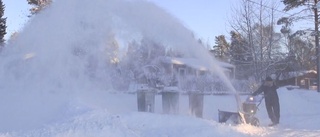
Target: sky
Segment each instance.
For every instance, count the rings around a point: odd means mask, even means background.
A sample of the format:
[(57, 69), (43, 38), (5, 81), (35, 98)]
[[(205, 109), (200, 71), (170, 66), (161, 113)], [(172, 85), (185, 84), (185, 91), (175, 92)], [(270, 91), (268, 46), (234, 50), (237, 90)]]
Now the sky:
[[(183, 24), (192, 31), (193, 31), (196, 37), (202, 39), (206, 43), (213, 44), (215, 36), (222, 35), (228, 35), (230, 30), (230, 26), (228, 21), (232, 19), (232, 8), (236, 7), (238, 0), (181, 0), (146, 0), (153, 2), (180, 20), (182, 24)], [(5, 37), (7, 40), (13, 32), (20, 31), (24, 25), (28, 20), (29, 10), (31, 6), (27, 4), (27, 0), (3, 0), (6, 8), (5, 11), (5, 17), (7, 17), (7, 34)], [(299, 26), (305, 25), (305, 23), (299, 24), (295, 23), (294, 27), (299, 29)], [(307, 27), (303, 27), (300, 29), (304, 29)]]
[(228, 18), (231, 14), (230, 10), (232, 6), (236, 0), (221, 0), (217, 1), (209, 0), (173, 0), (175, 1), (169, 0), (150, 0), (166, 10), (170, 13), (176, 17), (181, 20), (184, 25), (194, 32), (197, 37), (203, 39), (206, 43), (208, 39), (212, 42), (214, 37), (219, 35), (228, 33)]
[(3, 0), (3, 2), (5, 5), (5, 15), (3, 16), (7, 17), (7, 34), (6, 38), (10, 37), (11, 34), (20, 30), (28, 20), (29, 10), (30, 6), (27, 4), (27, 0)]
[[(232, 5), (235, 0), (221, 0), (217, 1), (209, 0), (173, 0), (148, 0), (163, 8), (168, 12), (177, 18), (188, 28), (193, 31), (197, 38), (201, 38), (204, 42), (208, 42), (212, 43), (215, 36), (228, 33), (228, 17), (231, 15), (230, 10)], [(6, 7), (5, 11), (5, 15), (7, 18), (7, 29), (8, 35), (5, 37), (7, 38), (14, 32), (21, 30), (21, 29), (28, 19), (29, 11), (30, 6), (28, 5), (26, 0), (3, 0)]]

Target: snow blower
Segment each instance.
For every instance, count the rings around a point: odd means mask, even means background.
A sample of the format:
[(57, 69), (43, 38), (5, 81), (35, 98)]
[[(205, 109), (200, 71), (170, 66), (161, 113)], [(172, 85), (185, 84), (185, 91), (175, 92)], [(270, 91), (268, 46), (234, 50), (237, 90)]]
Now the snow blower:
[(218, 110), (219, 123), (238, 124), (242, 124), (242, 123), (246, 124), (250, 124), (254, 126), (259, 126), (259, 119), (255, 117), (255, 115), (257, 111), (259, 106), (264, 98), (265, 97), (257, 96), (248, 96), (246, 100), (242, 103), (242, 107), (241, 111), (237, 112), (233, 112), (225, 111)]

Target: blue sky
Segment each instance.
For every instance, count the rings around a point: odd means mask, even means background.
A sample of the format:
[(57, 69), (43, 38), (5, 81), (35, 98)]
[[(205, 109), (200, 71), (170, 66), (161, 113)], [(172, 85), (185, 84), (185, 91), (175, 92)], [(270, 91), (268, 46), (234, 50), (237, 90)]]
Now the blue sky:
[[(177, 18), (188, 28), (193, 31), (197, 38), (201, 38), (205, 43), (208, 42), (212, 45), (214, 44), (214, 37), (223, 34), (228, 36), (230, 30), (228, 22), (233, 17), (230, 15), (234, 14), (231, 9), (236, 6), (239, 0), (146, 0), (153, 2)], [(4, 38), (8, 38), (12, 33), (20, 30), (28, 20), (29, 10), (31, 6), (27, 4), (27, 0), (2, 0), (6, 7), (5, 11), (5, 15), (7, 18), (7, 36)], [(293, 27), (297, 29), (304, 29), (308, 28), (313, 27), (312, 22), (303, 23), (299, 23), (295, 22)]]
[(214, 38), (215, 36), (228, 33), (228, 20), (231, 14), (231, 10), (230, 10), (232, 6), (236, 0), (150, 0), (166, 10), (168, 12), (179, 19), (182, 23), (196, 34), (196, 36), (202, 39), (206, 42), (209, 38), (210, 43), (214, 42)]
[(30, 6), (27, 4), (27, 0), (3, 0), (3, 2), (5, 5), (5, 17), (7, 17), (7, 31), (8, 35), (5, 37), (9, 37), (11, 34), (12, 33), (20, 30), (21, 28), (25, 23), (28, 19), (29, 9)]
[[(148, 0), (153, 2), (163, 8), (177, 18), (187, 27), (195, 33), (196, 37), (200, 38), (204, 40), (204, 42), (210, 41), (210, 43), (214, 43), (214, 37), (221, 34), (228, 34), (228, 25), (227, 20), (231, 13), (230, 12), (232, 3), (237, 0)], [(5, 11), (5, 15), (7, 18), (7, 26), (8, 37), (14, 32), (21, 29), (28, 19), (29, 10), (30, 6), (28, 5), (26, 0), (3, 0), (6, 7)]]

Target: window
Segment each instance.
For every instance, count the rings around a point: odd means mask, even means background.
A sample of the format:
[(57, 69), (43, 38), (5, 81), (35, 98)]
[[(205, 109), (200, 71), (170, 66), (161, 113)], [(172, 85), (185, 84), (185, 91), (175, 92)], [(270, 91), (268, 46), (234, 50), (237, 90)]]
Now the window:
[(180, 77), (184, 77), (186, 73), (186, 69), (183, 68), (179, 68), (179, 75)]
[(206, 72), (204, 71), (199, 71), (199, 76), (201, 76), (205, 75)]
[(317, 79), (313, 79), (315, 78), (311, 79), (310, 80), (310, 85), (313, 86), (317, 86)]
[(305, 83), (305, 79), (302, 79), (300, 82), (300, 84), (304, 86), (306, 82)]

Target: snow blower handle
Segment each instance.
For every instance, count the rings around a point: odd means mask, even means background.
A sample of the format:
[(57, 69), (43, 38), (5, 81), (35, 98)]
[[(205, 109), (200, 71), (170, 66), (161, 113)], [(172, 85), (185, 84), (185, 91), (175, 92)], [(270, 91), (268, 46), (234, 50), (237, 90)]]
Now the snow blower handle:
[(249, 95), (251, 96), (248, 96), (246, 100), (249, 102), (253, 102), (255, 100), (255, 96)]
[(261, 104), (263, 99), (265, 98), (264, 95), (259, 95), (255, 96), (251, 95), (252, 96), (248, 96), (247, 101), (248, 102), (256, 103), (257, 105), (257, 107)]
[(246, 100), (246, 102), (250, 102), (255, 103), (259, 102), (259, 105), (264, 98), (263, 94), (262, 96), (256, 95), (258, 96), (250, 95), (249, 95)]

